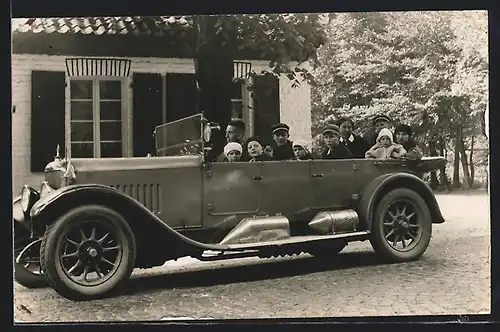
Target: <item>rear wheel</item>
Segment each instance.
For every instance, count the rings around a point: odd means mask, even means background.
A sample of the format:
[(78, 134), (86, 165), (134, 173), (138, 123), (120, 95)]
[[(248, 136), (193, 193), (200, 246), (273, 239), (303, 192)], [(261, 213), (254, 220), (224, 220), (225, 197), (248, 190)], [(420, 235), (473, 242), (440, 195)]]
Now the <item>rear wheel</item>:
[(61, 295), (72, 300), (90, 300), (104, 297), (115, 290), (129, 278), (134, 267), (136, 255), (136, 247), (134, 235), (130, 227), (122, 216), (115, 211), (99, 205), (88, 205), (73, 209), (61, 217), (53, 224), (49, 226), (43, 238), (41, 248), (41, 263), (44, 276), (52, 287)]
[(375, 251), (381, 254), (390, 261), (396, 262), (400, 262), (416, 260), (424, 253), (428, 246), (432, 235), (432, 223), (430, 211), (422, 197), (414, 191), (406, 188), (397, 188), (387, 193), (381, 200), (376, 208), (372, 225), (370, 241)]

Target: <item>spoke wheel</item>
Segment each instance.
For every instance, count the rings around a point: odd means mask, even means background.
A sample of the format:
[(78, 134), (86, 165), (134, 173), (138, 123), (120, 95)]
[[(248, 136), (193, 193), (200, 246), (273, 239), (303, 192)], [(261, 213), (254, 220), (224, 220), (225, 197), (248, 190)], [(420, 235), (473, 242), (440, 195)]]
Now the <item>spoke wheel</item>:
[(42, 274), (40, 262), (40, 247), (41, 239), (30, 239), (28, 231), (21, 229), (14, 224), (15, 229), (14, 232), (14, 278), (17, 283), (27, 288), (38, 288), (48, 286)]
[(425, 202), (420, 195), (412, 190), (404, 188), (398, 188), (387, 193), (381, 200), (375, 210), (370, 241), (374, 249), (390, 260), (396, 262), (409, 261), (417, 259), (424, 253), (431, 239), (432, 228), (432, 224), (430, 212)]
[(105, 207), (93, 205), (73, 209), (59, 219), (47, 229), (42, 242), (41, 251), (42, 270), (47, 280), (60, 295), (73, 300), (87, 300), (100, 298), (106, 296), (129, 278), (135, 263), (135, 240), (131, 229), (123, 217), (114, 211)]

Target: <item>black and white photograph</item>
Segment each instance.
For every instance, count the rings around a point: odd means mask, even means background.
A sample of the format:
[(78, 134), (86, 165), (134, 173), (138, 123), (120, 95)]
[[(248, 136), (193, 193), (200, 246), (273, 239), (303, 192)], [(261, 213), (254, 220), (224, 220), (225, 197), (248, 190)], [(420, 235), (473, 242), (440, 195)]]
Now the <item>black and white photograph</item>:
[(491, 292), (488, 14), (487, 10), (437, 11), (397, 11), (89, 17), (36, 17), (12, 18), (11, 92), (14, 323), (116, 322), (288, 318), (421, 316), (491, 314)]

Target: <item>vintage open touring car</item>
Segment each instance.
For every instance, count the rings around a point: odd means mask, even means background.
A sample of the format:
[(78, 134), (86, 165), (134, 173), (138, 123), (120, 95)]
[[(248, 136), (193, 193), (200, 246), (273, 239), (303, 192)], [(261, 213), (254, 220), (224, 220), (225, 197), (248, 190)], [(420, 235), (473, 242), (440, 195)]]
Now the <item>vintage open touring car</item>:
[(440, 168), (447, 161), (442, 157), (424, 158), (420, 161), (359, 159), (331, 160), (244, 162), (232, 163), (206, 161), (206, 156), (213, 126), (199, 114), (159, 126), (155, 129), (156, 157), (69, 160), (58, 156), (45, 169), (46, 178), (39, 191), (27, 185), (13, 203), (15, 253), (15, 279), (29, 288), (48, 284), (61, 295), (71, 300), (88, 300), (108, 296), (129, 278), (134, 268), (148, 268), (162, 265), (168, 260), (189, 256), (205, 261), (247, 257), (272, 257), (305, 253), (325, 257), (336, 255), (351, 241), (369, 240), (376, 252), (394, 262), (414, 261), (425, 252), (431, 238), (432, 223), (443, 223), (444, 219), (432, 191), (422, 179), (424, 173)]

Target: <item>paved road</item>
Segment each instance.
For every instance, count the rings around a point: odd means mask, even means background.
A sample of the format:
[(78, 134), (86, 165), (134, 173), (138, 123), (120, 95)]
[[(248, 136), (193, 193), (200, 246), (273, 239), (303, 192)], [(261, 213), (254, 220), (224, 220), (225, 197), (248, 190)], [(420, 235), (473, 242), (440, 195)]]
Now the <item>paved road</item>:
[(15, 320), (27, 322), (54, 321), (59, 322), (109, 320), (154, 320), (184, 317), (201, 318), (264, 318), (375, 315), (453, 314), (490, 313), (490, 231), (488, 195), (475, 195), (437, 196), (447, 223), (435, 226), (430, 246), (420, 261), (401, 264), (382, 264), (374, 254), (368, 242), (351, 244), (335, 259), (325, 262), (304, 254), (293, 258), (275, 259), (245, 259), (212, 263), (193, 262), (190, 258), (167, 263), (162, 268), (135, 271), (126, 294), (110, 299), (80, 303), (75, 303), (62, 298), (50, 289), (27, 290), (15, 283)]

